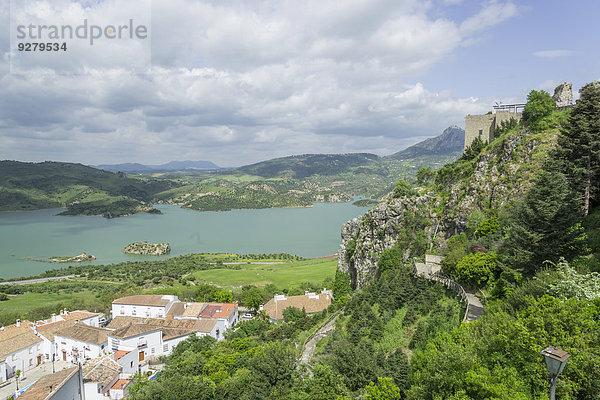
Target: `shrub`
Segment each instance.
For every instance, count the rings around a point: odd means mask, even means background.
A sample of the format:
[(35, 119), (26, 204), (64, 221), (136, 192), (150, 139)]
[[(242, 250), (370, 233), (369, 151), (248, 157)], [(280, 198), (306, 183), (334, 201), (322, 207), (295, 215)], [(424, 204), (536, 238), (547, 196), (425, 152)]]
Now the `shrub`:
[(535, 132), (541, 129), (540, 123), (545, 117), (550, 115), (555, 108), (555, 103), (550, 94), (543, 90), (539, 91), (533, 90), (527, 95), (527, 103), (523, 112), (522, 121), (523, 125)]
[(403, 260), (403, 256), (401, 251), (397, 248), (391, 248), (383, 251), (380, 258), (377, 263), (379, 270), (379, 275), (386, 271), (394, 268), (402, 264)]
[(486, 286), (489, 282), (493, 280), (494, 272), (497, 267), (497, 260), (496, 253), (482, 253), (470, 254), (466, 256), (456, 265), (455, 272), (456, 278), (460, 281), (473, 286)]
[(397, 182), (395, 188), (394, 187), (393, 197), (395, 198), (406, 197), (414, 195), (416, 192), (412, 188), (412, 187), (406, 180), (402, 179), (401, 180)]

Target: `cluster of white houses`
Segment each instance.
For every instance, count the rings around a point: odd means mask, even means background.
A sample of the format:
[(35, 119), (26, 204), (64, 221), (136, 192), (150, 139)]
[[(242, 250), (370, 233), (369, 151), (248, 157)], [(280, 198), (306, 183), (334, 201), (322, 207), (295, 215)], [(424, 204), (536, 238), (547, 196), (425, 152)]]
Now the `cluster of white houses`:
[[(17, 370), (25, 372), (43, 363), (58, 360), (70, 362), (76, 366), (45, 376), (26, 389), (20, 397), (24, 400), (43, 399), (104, 400), (108, 398), (116, 400), (124, 398), (134, 375), (139, 372), (147, 372), (149, 360), (154, 357), (170, 354), (175, 346), (192, 335), (200, 336), (210, 336), (218, 340), (223, 338), (224, 332), (238, 323), (238, 305), (233, 303), (215, 303), (181, 302), (176, 296), (164, 295), (137, 295), (119, 298), (112, 303), (112, 319), (106, 327), (100, 327), (100, 314), (84, 311), (64, 311), (46, 320), (33, 322), (17, 320), (15, 324), (0, 328), (0, 385), (15, 375)], [(330, 306), (334, 296), (331, 291), (324, 290), (320, 293), (306, 293), (300, 296), (277, 295), (261, 308), (274, 321), (280, 320), (286, 307), (295, 307), (303, 310), (308, 314), (321, 311)]]
[(176, 296), (150, 295), (138, 295), (116, 299), (112, 305), (112, 321), (104, 328), (100, 327), (99, 314), (84, 311), (62, 312), (46, 320), (33, 322), (17, 320), (16, 324), (0, 328), (0, 384), (14, 376), (17, 370), (26, 371), (43, 363), (58, 360), (68, 361), (83, 366), (42, 378), (20, 397), (27, 398), (27, 394), (52, 387), (64, 397), (67, 388), (76, 386), (85, 392), (85, 399), (119, 399), (126, 395), (131, 377), (137, 372), (147, 370), (148, 359), (169, 354), (176, 345), (192, 335), (201, 336), (211, 336), (216, 339), (222, 339), (225, 331), (238, 322), (238, 306), (232, 303), (195, 303), (181, 302)]

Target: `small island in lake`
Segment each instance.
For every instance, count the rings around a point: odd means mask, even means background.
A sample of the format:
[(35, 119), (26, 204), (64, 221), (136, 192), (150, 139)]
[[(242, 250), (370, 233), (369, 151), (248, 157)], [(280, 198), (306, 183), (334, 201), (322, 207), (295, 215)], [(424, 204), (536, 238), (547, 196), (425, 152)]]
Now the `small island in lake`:
[(43, 262), (64, 263), (78, 262), (91, 261), (97, 258), (84, 252), (83, 253), (75, 256), (53, 256), (47, 259), (37, 259), (30, 257), (25, 257), (25, 259), (35, 261)]
[(169, 243), (150, 243), (144, 241), (140, 242), (135, 242), (130, 244), (123, 249), (122, 252), (128, 254), (151, 255), (164, 255), (170, 252), (171, 250)]

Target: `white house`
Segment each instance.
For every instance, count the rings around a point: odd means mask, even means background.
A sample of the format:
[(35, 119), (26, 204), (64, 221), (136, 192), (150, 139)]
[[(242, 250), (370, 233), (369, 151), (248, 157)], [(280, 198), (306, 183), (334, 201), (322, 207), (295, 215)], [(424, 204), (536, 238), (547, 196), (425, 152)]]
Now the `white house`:
[[(194, 332), (198, 337), (206, 336), (210, 336), (218, 339), (222, 337), (219, 330), (218, 320), (214, 319), (166, 319), (146, 318), (124, 317), (115, 317), (107, 327), (109, 329), (117, 330), (133, 324), (140, 324), (158, 327), (167, 328), (163, 332), (163, 341), (175, 340), (180, 341), (186, 339), (181, 336), (176, 336), (174, 332), (168, 332), (168, 328), (179, 330), (186, 330), (190, 332)], [(169, 343), (169, 350), (166, 354), (170, 353), (173, 342)]]
[(124, 398), (128, 393), (128, 388), (131, 382), (131, 379), (119, 379), (110, 389), (109, 394), (110, 392), (110, 398), (115, 400), (119, 400)]
[(131, 324), (108, 333), (109, 351), (115, 352), (123, 348), (137, 348), (139, 351), (138, 360), (142, 361), (151, 356), (155, 356), (162, 355), (162, 327), (139, 324)]
[(133, 348), (128, 348), (125, 346), (120, 346), (118, 350), (113, 353), (113, 360), (117, 362), (121, 367), (123, 376), (129, 378), (139, 372), (144, 372), (148, 368), (141, 368), (139, 360), (139, 350), (137, 347)]
[(177, 301), (173, 304), (167, 314), (167, 319), (173, 318), (174, 319), (213, 319), (217, 320), (217, 326), (218, 338), (222, 338), (223, 333), (228, 329), (236, 325), (239, 319), (237, 303), (214, 303), (192, 302), (185, 303)]
[(82, 323), (77, 323), (73, 325), (57, 331), (54, 335), (54, 340), (56, 345), (58, 357), (64, 361), (69, 361), (74, 363), (83, 362), (86, 360), (97, 358), (107, 353), (108, 338), (107, 334), (109, 330), (89, 326)]
[(123, 316), (145, 317), (156, 318), (164, 318), (169, 310), (173, 303), (179, 301), (177, 296), (169, 295), (135, 295), (121, 298), (114, 300), (112, 304), (112, 317)]
[(33, 385), (26, 389), (24, 393), (18, 398), (21, 400), (38, 400), (42, 399), (47, 400), (51, 399), (56, 400), (82, 400), (80, 394), (83, 390), (82, 377), (80, 367), (73, 367), (55, 373), (44, 376), (37, 380)]
[(63, 310), (59, 315), (53, 314), (50, 319), (36, 321), (31, 327), (43, 341), (42, 347), (45, 361), (52, 361), (52, 358), (59, 359), (63, 356), (57, 353), (57, 345), (54, 340), (54, 334), (60, 330), (72, 326), (77, 323), (82, 323), (89, 326), (95, 327), (99, 327), (99, 314), (90, 312), (85, 310), (78, 310), (70, 312)]
[(7, 378), (6, 370), (6, 366), (5, 359), (1, 357), (0, 358), (0, 383), (4, 382)]
[(43, 340), (35, 334), (35, 332), (28, 326), (31, 322), (27, 321), (20, 322), (18, 319), (17, 323), (6, 327), (0, 327), (0, 358), (4, 359), (4, 375), (0, 377), (0, 382), (8, 379), (14, 376), (17, 370), (25, 372), (43, 362), (43, 353), (42, 346)]
[(89, 361), (84, 365), (82, 370), (84, 388), (85, 400), (106, 400), (110, 395), (110, 390), (121, 377), (122, 367), (109, 356), (103, 356)]

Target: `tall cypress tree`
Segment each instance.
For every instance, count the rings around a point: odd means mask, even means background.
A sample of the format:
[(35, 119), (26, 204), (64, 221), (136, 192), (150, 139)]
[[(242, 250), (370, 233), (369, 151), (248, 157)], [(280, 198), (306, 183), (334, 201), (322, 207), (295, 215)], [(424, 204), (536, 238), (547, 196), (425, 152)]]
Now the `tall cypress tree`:
[(591, 208), (591, 204), (596, 198), (600, 181), (600, 82), (595, 82), (584, 85), (580, 92), (580, 97), (577, 101), (566, 125), (562, 130), (558, 138), (558, 147), (554, 156), (561, 162), (563, 172), (567, 178), (572, 189), (576, 196), (577, 200), (581, 202), (584, 217), (588, 215)]
[(563, 174), (556, 171), (542, 170), (522, 202), (518, 204), (508, 224), (508, 232), (509, 236), (502, 251), (504, 263), (523, 272), (528, 275), (532, 275), (540, 269), (546, 260), (556, 262), (562, 257), (571, 259), (584, 253), (586, 249), (586, 237), (580, 224), (580, 215), (576, 210), (569, 186)]

